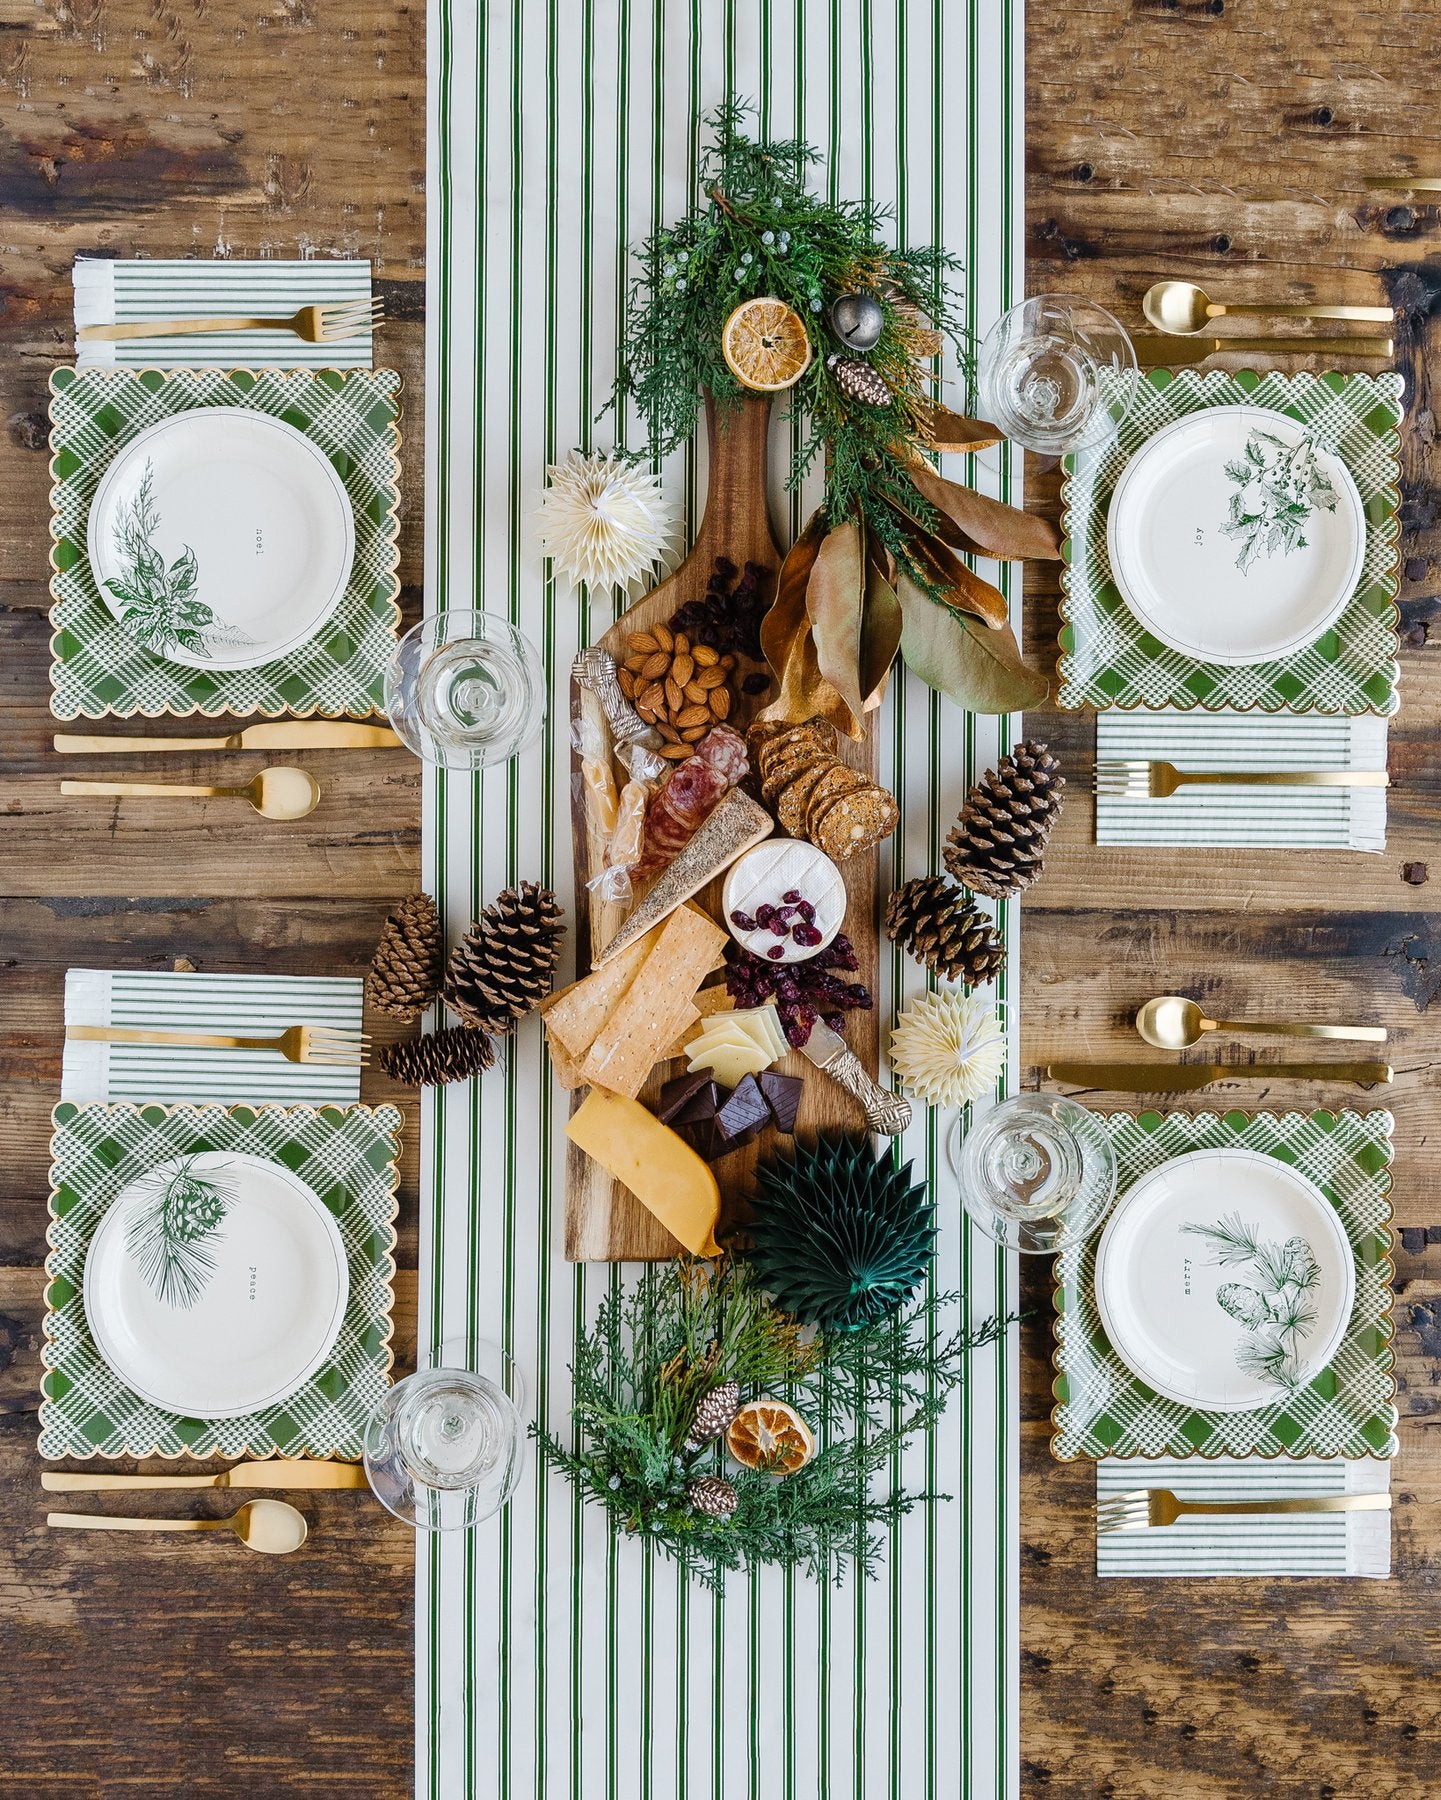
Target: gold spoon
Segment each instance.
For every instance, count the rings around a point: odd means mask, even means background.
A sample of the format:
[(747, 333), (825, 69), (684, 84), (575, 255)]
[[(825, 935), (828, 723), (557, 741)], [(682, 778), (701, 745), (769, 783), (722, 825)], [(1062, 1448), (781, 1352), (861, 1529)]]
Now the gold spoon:
[(1148, 322), (1162, 332), (1173, 335), (1193, 335), (1202, 331), (1210, 319), (1224, 315), (1276, 316), (1355, 320), (1390, 324), (1396, 317), (1391, 307), (1341, 304), (1224, 304), (1214, 303), (1197, 284), (1179, 280), (1165, 280), (1155, 283), (1144, 295), (1141, 308)]
[(83, 794), (245, 798), (260, 815), (274, 821), (295, 821), (315, 811), (322, 795), (319, 783), (306, 771), (294, 767), (278, 766), (265, 769), (241, 787), (166, 784), (131, 781), (63, 780), (60, 785), (62, 796)]
[(1387, 1029), (1373, 1026), (1346, 1026), (1287, 1022), (1217, 1021), (1205, 1017), (1196, 1003), (1180, 996), (1162, 996), (1149, 1001), (1136, 1013), (1135, 1026), (1143, 1040), (1161, 1049), (1179, 1050), (1195, 1046), (1206, 1032), (1222, 1031), (1379, 1042), (1387, 1041)]
[(247, 1503), (230, 1516), (213, 1519), (167, 1519), (120, 1517), (90, 1514), (48, 1513), (45, 1523), (54, 1528), (101, 1530), (194, 1532), (229, 1529), (250, 1549), (275, 1556), (299, 1550), (309, 1533), (306, 1518), (296, 1508), (283, 1501), (263, 1497)]

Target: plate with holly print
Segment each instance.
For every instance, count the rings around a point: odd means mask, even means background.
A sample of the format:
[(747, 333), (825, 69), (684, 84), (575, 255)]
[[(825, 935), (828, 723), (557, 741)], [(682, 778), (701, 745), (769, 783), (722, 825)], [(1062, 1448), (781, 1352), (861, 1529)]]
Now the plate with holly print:
[(355, 554), (355, 519), (345, 485), (320, 446), (282, 419), (253, 409), (223, 406), (191, 409), (160, 421), (134, 437), (116, 457), (99, 484), (87, 521), (87, 549), (100, 595), (117, 620), (142, 647), (165, 660), (204, 670), (246, 669), (272, 662), (305, 643), (321, 629), (342, 600)]
[(84, 1266), (83, 1299), (87, 1322), (100, 1355), (132, 1390), (154, 1405), (189, 1418), (226, 1419), (277, 1405), (319, 1369), (339, 1335), (349, 1292), (348, 1262), (336, 1220), (313, 1190), (282, 1165), (248, 1153), (209, 1151), (170, 1159), (132, 1182), (116, 1196), (95, 1232)]
[(1128, 461), (1112, 497), (1105, 538), (1112, 573), (1126, 603), (1146, 630), (1163, 644), (1205, 663), (1234, 667), (1263, 663), (1295, 653), (1322, 637), (1344, 611), (1360, 581), (1366, 549), (1366, 517), (1355, 481), (1341, 459), (1306, 426), (1264, 407), (1211, 407), (1183, 417), (1155, 433)]
[(1309, 1178), (1275, 1158), (1239, 1147), (1200, 1150), (1172, 1158), (1136, 1182), (1123, 1196), (1107, 1224), (1096, 1252), (1095, 1295), (1103, 1328), (1121, 1361), (1160, 1395), (1210, 1412), (1233, 1413), (1265, 1407), (1314, 1379), (1336, 1357), (1357, 1296), (1355, 1259), (1338, 1212)]

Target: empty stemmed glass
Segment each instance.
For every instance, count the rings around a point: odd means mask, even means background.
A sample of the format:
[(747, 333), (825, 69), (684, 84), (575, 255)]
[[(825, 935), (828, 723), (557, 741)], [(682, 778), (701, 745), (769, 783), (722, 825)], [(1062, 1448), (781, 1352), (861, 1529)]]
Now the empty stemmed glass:
[(445, 611), (426, 618), (400, 638), (386, 674), (384, 706), (392, 727), (411, 750), (427, 762), (454, 769), (475, 770), (514, 757), (538, 736), (546, 715), (547, 684), (543, 662), (528, 638), (504, 618), (481, 611)]
[(1008, 309), (984, 340), (977, 361), (981, 412), (1012, 441), (1038, 454), (1056, 456), (1096, 445), (1108, 437), (1133, 403), (1138, 379), (1136, 353), (1127, 332), (1109, 312), (1092, 302), (1059, 295), (1040, 295)]
[(1100, 1227), (1116, 1194), (1116, 1158), (1101, 1118), (1064, 1096), (1037, 1093), (1016, 1095), (992, 1108), (962, 1136), (958, 1119), (948, 1146), (964, 1209), (983, 1232), (1006, 1247), (1030, 1253), (1052, 1253), (1082, 1241)]
[(525, 1458), (524, 1384), (513, 1360), (497, 1345), (478, 1339), (447, 1341), (421, 1362), (415, 1373), (394, 1384), (368, 1422), (364, 1442), (364, 1465), (372, 1490), (390, 1512), (421, 1530), (467, 1529), (502, 1508), (518, 1485)]

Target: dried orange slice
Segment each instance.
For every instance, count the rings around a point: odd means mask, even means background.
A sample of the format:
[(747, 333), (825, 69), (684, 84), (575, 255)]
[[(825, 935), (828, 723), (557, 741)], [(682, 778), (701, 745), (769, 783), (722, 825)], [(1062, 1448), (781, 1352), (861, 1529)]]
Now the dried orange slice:
[(722, 350), (729, 368), (746, 387), (756, 391), (775, 391), (788, 388), (801, 378), (813, 359), (812, 347), (802, 319), (791, 307), (775, 297), (756, 297), (742, 303), (730, 315), (723, 329)]
[(804, 1466), (815, 1453), (816, 1443), (813, 1432), (793, 1407), (782, 1401), (761, 1399), (742, 1406), (727, 1430), (726, 1443), (731, 1457), (746, 1467), (789, 1475)]

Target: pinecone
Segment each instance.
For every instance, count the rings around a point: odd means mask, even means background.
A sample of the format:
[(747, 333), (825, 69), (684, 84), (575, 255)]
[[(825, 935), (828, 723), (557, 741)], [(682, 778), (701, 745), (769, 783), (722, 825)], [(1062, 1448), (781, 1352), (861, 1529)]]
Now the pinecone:
[(728, 1381), (709, 1390), (699, 1401), (688, 1436), (687, 1448), (697, 1448), (721, 1435), (730, 1425), (740, 1407), (740, 1391), (737, 1382)]
[(391, 911), (374, 954), (366, 981), (366, 992), (373, 1005), (386, 1014), (405, 1021), (413, 1020), (431, 1004), (439, 990), (444, 967), (444, 950), (441, 923), (434, 901), (423, 892), (406, 897)]
[(565, 927), (559, 922), (565, 915), (552, 892), (528, 881), (501, 893), (452, 952), (447, 965), (442, 992), (446, 1005), (467, 1024), (499, 1036), (512, 1030), (516, 1020), (530, 1012), (549, 991)]
[(858, 359), (834, 354), (827, 359), (827, 366), (843, 397), (847, 400), (873, 406), (886, 406), (892, 398), (891, 388), (881, 375), (867, 363)]
[(731, 1482), (722, 1477), (709, 1476), (696, 1479), (689, 1483), (686, 1490), (687, 1496), (694, 1510), (713, 1518), (724, 1518), (735, 1512), (739, 1501), (738, 1493)]
[(1045, 745), (1027, 739), (971, 788), (957, 822), (948, 836), (942, 857), (950, 874), (973, 890), (999, 899), (1018, 894), (1041, 877), (1044, 847), (1061, 811), (1063, 782), (1058, 762)]
[(391, 1078), (411, 1086), (434, 1086), (464, 1080), (490, 1067), (495, 1059), (495, 1048), (486, 1032), (467, 1026), (447, 1028), (387, 1046), (379, 1052), (380, 1066)]
[(961, 890), (942, 875), (913, 878), (890, 895), (884, 920), (887, 936), (941, 978), (975, 987), (991, 982), (1004, 967), (1007, 955), (992, 923)]

